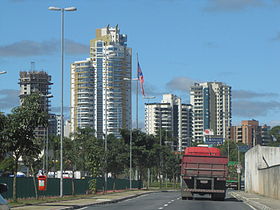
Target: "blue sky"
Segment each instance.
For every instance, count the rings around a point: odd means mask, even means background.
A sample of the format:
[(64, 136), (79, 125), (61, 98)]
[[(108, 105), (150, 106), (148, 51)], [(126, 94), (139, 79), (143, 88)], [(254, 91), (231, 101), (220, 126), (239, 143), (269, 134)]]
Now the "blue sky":
[[(53, 86), (51, 91), (54, 96), (51, 103), (54, 111), (59, 110), (60, 102), (60, 13), (48, 10), (49, 6), (65, 7), (74, 6), (79, 10), (75, 12), (66, 12), (65, 17), (65, 34), (66, 44), (65, 67), (65, 105), (69, 107), (70, 101), (70, 63), (87, 58), (89, 54), (89, 41), (95, 37), (95, 29), (109, 25), (114, 26), (119, 25), (121, 32), (128, 35), (128, 46), (133, 49), (133, 67), (136, 72), (136, 53), (138, 52), (140, 62), (145, 79), (146, 94), (158, 97), (149, 102), (160, 102), (162, 93), (173, 93), (181, 96), (184, 102), (189, 103), (188, 89), (193, 82), (220, 81), (232, 86), (233, 118), (233, 124), (237, 124), (242, 120), (255, 119), (270, 125), (280, 124), (280, 99), (279, 95), (280, 83), (280, 0), (117, 0), (1, 0), (0, 27), (0, 70), (5, 70), (9, 73), (0, 76), (0, 111), (9, 112), (12, 107), (18, 105), (19, 71), (31, 69), (31, 62), (35, 62), (35, 69), (47, 71), (52, 77)], [(143, 126), (144, 100), (140, 98), (139, 105), (139, 120)]]

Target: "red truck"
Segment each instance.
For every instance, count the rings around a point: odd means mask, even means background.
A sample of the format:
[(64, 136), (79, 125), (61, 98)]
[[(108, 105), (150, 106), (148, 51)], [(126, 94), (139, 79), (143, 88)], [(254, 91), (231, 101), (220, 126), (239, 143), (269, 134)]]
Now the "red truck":
[(193, 199), (193, 194), (198, 194), (202, 195), (206, 194), (210, 194), (212, 200), (224, 200), (226, 192), (226, 180), (228, 172), (228, 158), (221, 156), (220, 150), (216, 148), (206, 147), (189, 147), (185, 149), (181, 164), (182, 188), (181, 189), (182, 200), (189, 200)]

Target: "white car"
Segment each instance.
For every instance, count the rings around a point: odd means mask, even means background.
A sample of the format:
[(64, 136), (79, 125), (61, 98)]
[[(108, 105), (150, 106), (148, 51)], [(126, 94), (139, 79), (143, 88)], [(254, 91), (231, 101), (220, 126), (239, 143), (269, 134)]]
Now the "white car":
[(8, 205), (8, 202), (2, 197), (1, 193), (7, 192), (8, 188), (6, 184), (2, 183), (0, 183), (0, 210), (8, 210), (10, 209)]

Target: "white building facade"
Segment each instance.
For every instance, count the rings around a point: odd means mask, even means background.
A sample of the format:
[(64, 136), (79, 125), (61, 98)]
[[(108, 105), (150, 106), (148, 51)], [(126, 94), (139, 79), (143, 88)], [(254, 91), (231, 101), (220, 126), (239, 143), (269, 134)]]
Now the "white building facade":
[(191, 105), (187, 104), (182, 104), (181, 98), (178, 97), (172, 94), (164, 94), (161, 103), (145, 103), (145, 133), (155, 135), (161, 132), (167, 132), (169, 136), (177, 139), (177, 144), (173, 146), (179, 150), (183, 149), (184, 147), (188, 146), (191, 140), (192, 130), (192, 110)]
[(123, 79), (126, 78), (131, 79), (131, 72), (132, 66), (131, 62), (132, 56), (132, 49), (127, 47), (127, 36), (120, 33), (118, 26), (114, 27), (107, 27), (96, 30), (96, 38), (90, 41), (90, 58), (82, 61), (78, 61), (71, 64), (71, 133), (75, 132), (78, 127), (82, 128), (89, 127), (94, 129), (98, 138), (102, 138), (106, 135), (113, 134), (117, 137), (120, 137), (119, 129), (123, 128), (130, 129), (131, 125), (131, 83)]
[(205, 141), (204, 130), (210, 130), (213, 136), (223, 138), (223, 140), (227, 139), (230, 135), (231, 119), (231, 87), (223, 83), (219, 82), (207, 82), (203, 83), (196, 83), (191, 87), (190, 94), (190, 102), (193, 108), (193, 139), (196, 141)]

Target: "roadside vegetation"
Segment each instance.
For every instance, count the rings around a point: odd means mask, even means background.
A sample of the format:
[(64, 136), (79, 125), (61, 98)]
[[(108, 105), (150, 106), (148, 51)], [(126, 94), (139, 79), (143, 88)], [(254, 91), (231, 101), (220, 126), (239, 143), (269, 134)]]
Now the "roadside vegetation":
[[(22, 105), (13, 109), (11, 113), (6, 115), (0, 112), (0, 171), (3, 176), (13, 175), (14, 179), (13, 192), (13, 201), (17, 203), (16, 184), (17, 173), (20, 165), (28, 167), (31, 176), (35, 178), (38, 171), (42, 168), (45, 158), (43, 152), (45, 147), (43, 139), (37, 139), (34, 130), (39, 126), (46, 127), (48, 122), (48, 118), (47, 114), (40, 105), (40, 101), (42, 98), (39, 94), (35, 93), (25, 97)], [(105, 173), (109, 174), (114, 178), (129, 178), (130, 161), (130, 130), (120, 130), (121, 138), (117, 138), (112, 135), (107, 135), (107, 151), (105, 151), (105, 140), (95, 138), (95, 131), (89, 128), (79, 129), (69, 138), (64, 138), (63, 163), (65, 171), (82, 171), (88, 177), (103, 177)], [(149, 183), (158, 182), (161, 189), (166, 181), (173, 183), (179, 180), (180, 169), (179, 166), (180, 154), (175, 153), (176, 144), (169, 132), (162, 129), (157, 135), (148, 135), (139, 130), (135, 129), (132, 132), (132, 175), (133, 179), (142, 180), (145, 187)], [(60, 164), (60, 141), (59, 136), (49, 136), (49, 150), (52, 151), (52, 156), (48, 158), (49, 171), (58, 171)], [(96, 183), (90, 183), (92, 193), (96, 192)], [(35, 180), (33, 188), (37, 188)]]

